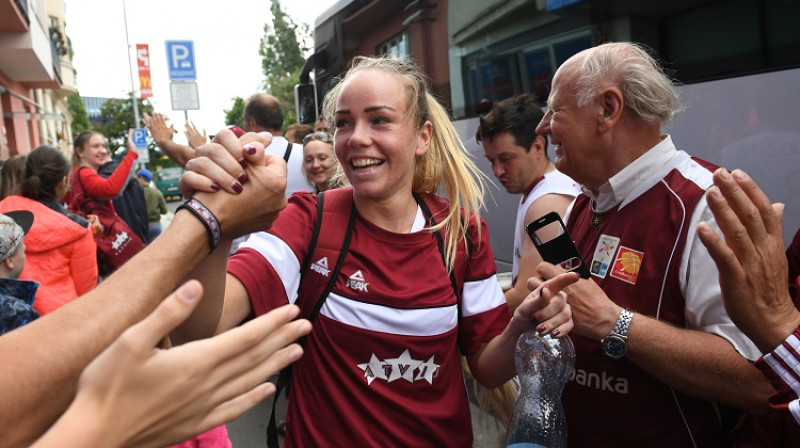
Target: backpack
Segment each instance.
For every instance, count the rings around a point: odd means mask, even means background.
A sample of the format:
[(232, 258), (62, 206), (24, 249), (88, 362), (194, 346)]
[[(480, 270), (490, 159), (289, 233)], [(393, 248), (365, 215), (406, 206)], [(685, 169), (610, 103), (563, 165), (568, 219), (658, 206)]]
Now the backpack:
[(98, 267), (103, 266), (108, 273), (112, 273), (146, 246), (141, 239), (119, 215), (104, 201), (97, 200), (86, 193), (81, 180), (80, 171), (87, 167), (82, 167), (76, 173), (77, 182), (74, 186), (73, 197), (69, 208), (86, 216), (93, 214), (97, 215), (103, 227), (102, 231), (94, 236), (97, 245)]
[[(149, 241), (149, 229), (147, 213), (147, 207), (143, 188), (135, 178), (129, 178), (117, 197), (111, 198), (115, 212), (123, 219), (142, 241)], [(117, 161), (110, 161), (100, 166), (97, 171), (100, 176), (107, 178), (112, 175), (119, 165)]]
[[(301, 308), (300, 317), (313, 322), (335, 284), (348, 250), (357, 215), (352, 198), (352, 187), (343, 187), (319, 193), (317, 203), (317, 217), (305, 259), (301, 268), (301, 279), (298, 291), (298, 304)], [(269, 423), (267, 427), (267, 447), (278, 448), (277, 426), (275, 414), (277, 401), (282, 391), (290, 384), (292, 364), (280, 371), (276, 386)], [(458, 320), (461, 321), (461, 295), (466, 269), (466, 263), (458, 263), (461, 258), (456, 256), (456, 264), (450, 274), (450, 281), (458, 303)], [(311, 269), (320, 269), (311, 263), (324, 257), (329, 261), (337, 260), (328, 277), (304, 275)], [(423, 197), (415, 193), (414, 197), (426, 218), (429, 226), (437, 224), (430, 209), (438, 206), (428, 197)], [(444, 240), (441, 230), (434, 233), (443, 262), (446, 266)], [(472, 242), (467, 233), (467, 256), (471, 251)], [(305, 337), (297, 341), (302, 347)], [(302, 299), (316, 297), (315, 301)]]

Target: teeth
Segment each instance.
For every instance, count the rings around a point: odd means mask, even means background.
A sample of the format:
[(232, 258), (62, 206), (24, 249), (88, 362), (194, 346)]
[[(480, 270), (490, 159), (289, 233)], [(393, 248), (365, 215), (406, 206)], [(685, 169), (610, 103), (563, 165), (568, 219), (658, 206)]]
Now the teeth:
[(378, 165), (382, 163), (382, 161), (381, 160), (373, 159), (357, 159), (359, 160), (354, 160), (352, 161), (352, 165), (357, 168), (365, 167), (369, 166)]

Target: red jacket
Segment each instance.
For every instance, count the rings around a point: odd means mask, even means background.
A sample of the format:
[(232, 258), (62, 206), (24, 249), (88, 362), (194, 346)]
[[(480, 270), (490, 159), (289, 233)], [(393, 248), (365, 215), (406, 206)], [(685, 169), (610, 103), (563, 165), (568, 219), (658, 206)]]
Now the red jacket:
[(26, 263), (19, 279), (38, 281), (40, 285), (35, 296), (34, 307), (42, 316), (92, 289), (97, 283), (98, 273), (97, 268), (96, 245), (90, 229), (81, 226), (62, 214), (34, 200), (19, 196), (10, 196), (0, 201), (0, 213), (15, 210), (30, 210), (34, 216), (34, 223), (24, 239), (26, 250)]
[[(113, 211), (113, 206), (111, 199), (119, 195), (126, 184), (131, 175), (132, 167), (138, 157), (137, 151), (129, 151), (119, 164), (117, 168), (110, 177), (104, 178), (94, 170), (90, 168), (84, 169), (80, 167), (73, 168), (70, 177), (70, 183), (73, 187), (71, 194), (75, 194), (75, 186), (80, 182), (87, 195), (95, 199), (106, 201)], [(80, 174), (80, 179), (77, 178), (78, 174)]]

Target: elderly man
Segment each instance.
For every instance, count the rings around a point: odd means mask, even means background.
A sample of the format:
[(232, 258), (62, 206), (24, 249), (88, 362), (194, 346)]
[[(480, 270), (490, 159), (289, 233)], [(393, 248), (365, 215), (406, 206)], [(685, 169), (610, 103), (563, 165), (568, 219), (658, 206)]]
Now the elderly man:
[[(755, 412), (766, 411), (771, 387), (750, 361), (760, 356), (758, 350), (734, 325), (724, 308), (715, 264), (696, 234), (699, 221), (715, 225), (706, 202), (706, 190), (713, 185), (711, 165), (676, 149), (670, 136), (661, 133), (661, 128), (680, 107), (675, 87), (644, 49), (631, 43), (610, 43), (586, 50), (565, 61), (554, 76), (547, 112), (536, 132), (549, 137), (556, 148), (555, 167), (583, 185), (585, 194), (579, 195), (568, 215), (568, 228), (579, 250), (591, 268), (592, 277), (566, 289), (575, 320), (576, 372), (563, 394), (569, 429), (570, 446), (584, 447), (621, 446), (719, 446), (726, 431), (719, 403)], [(553, 265), (541, 265), (539, 271), (546, 279), (559, 271)]]

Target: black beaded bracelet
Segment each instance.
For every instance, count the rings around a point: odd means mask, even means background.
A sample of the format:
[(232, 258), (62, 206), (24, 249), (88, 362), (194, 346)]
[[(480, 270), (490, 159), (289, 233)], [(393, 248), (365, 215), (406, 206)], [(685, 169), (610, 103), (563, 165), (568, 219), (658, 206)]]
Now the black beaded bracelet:
[(191, 198), (179, 206), (176, 211), (183, 209), (188, 210), (202, 222), (206, 228), (208, 234), (210, 250), (210, 254), (219, 244), (221, 240), (221, 228), (218, 220), (214, 214), (203, 204), (195, 198)]

